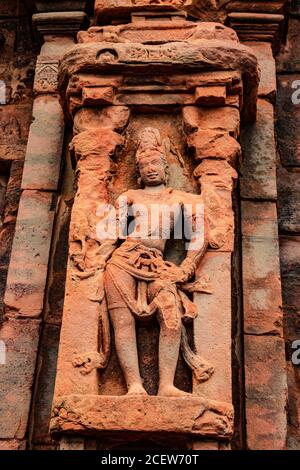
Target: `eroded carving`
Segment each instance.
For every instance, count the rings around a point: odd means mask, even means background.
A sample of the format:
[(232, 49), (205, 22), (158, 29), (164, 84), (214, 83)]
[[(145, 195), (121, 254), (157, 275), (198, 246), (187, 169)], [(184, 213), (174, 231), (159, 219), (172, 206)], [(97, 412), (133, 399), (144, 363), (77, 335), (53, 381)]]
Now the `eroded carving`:
[[(197, 210), (202, 207), (201, 197), (167, 187), (167, 166), (166, 152), (158, 130), (153, 128), (145, 128), (140, 135), (136, 157), (139, 178), (144, 188), (137, 190), (130, 190), (120, 196), (116, 204), (118, 228), (126, 231), (125, 235), (121, 234), (122, 244), (118, 248), (118, 238), (103, 239), (98, 251), (97, 270), (104, 270), (103, 283), (98, 289), (99, 301), (103, 304), (107, 300), (107, 307), (113, 327), (117, 353), (126, 381), (129, 394), (146, 394), (140, 375), (135, 326), (135, 319), (142, 321), (156, 316), (160, 325), (159, 360), (159, 395), (180, 396), (186, 393), (174, 387), (174, 379), (180, 346), (186, 363), (190, 366), (199, 382), (207, 381), (215, 370), (208, 362), (194, 353), (189, 344), (184, 324), (198, 315), (196, 307), (185, 292), (210, 292), (208, 279), (199, 279), (189, 284), (206, 250), (207, 244), (207, 234), (204, 226), (200, 227), (201, 234), (196, 232)], [(189, 226), (195, 237), (203, 235), (203, 241), (190, 239), (185, 259), (179, 267), (163, 258), (166, 242), (181, 221), (184, 217), (185, 227)], [(88, 372), (94, 367), (102, 367), (98, 356), (94, 362), (88, 354), (84, 357), (76, 357), (73, 366), (82, 367), (82, 373)], [(84, 276), (91, 275), (90, 270), (82, 268), (82, 252), (71, 255), (75, 266)], [(134, 229), (128, 233), (121, 216), (124, 211), (127, 225), (127, 217), (131, 215), (134, 221)], [(167, 225), (163, 224), (168, 210), (167, 216)], [(200, 222), (204, 225), (204, 219)]]
[(39, 57), (37, 61), (35, 73), (34, 89), (36, 93), (53, 93), (57, 91), (58, 79), (58, 68), (59, 60), (52, 59), (45, 57)]
[(103, 432), (115, 431), (162, 432), (194, 435), (195, 437), (216, 438), (226, 441), (232, 437), (233, 429), (233, 409), (232, 405), (204, 399), (199, 397), (176, 397), (171, 398), (165, 397), (141, 396), (112, 397), (91, 395), (82, 396), (76, 395), (62, 397), (55, 402), (51, 422), (51, 432), (55, 433), (70, 432), (88, 434), (99, 435)]

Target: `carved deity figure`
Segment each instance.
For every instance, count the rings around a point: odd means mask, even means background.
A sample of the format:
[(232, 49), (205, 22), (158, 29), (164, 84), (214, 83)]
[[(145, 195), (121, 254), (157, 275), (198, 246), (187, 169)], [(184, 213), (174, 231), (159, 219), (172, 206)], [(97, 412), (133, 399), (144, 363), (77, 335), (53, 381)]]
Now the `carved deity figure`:
[[(184, 358), (200, 382), (209, 379), (213, 372), (213, 368), (192, 350), (189, 344), (185, 323), (197, 317), (197, 308), (186, 293), (196, 292), (208, 292), (204, 279), (193, 280), (197, 268), (207, 248), (207, 235), (203, 216), (200, 231), (203, 235), (200, 243), (196, 241), (197, 208), (201, 207), (201, 196), (179, 191), (167, 186), (168, 168), (165, 150), (158, 129), (147, 127), (140, 133), (136, 156), (137, 170), (142, 188), (125, 192), (118, 199), (115, 206), (117, 223), (121, 225), (121, 214), (126, 214), (123, 235), (102, 240), (101, 249), (103, 264), (105, 301), (114, 332), (116, 351), (126, 382), (129, 394), (146, 394), (140, 374), (136, 330), (136, 321), (143, 321), (155, 317), (160, 324), (159, 349), (159, 379), (158, 396), (179, 396), (187, 394), (174, 386), (174, 381), (180, 348)], [(190, 226), (190, 232), (194, 234), (187, 243), (186, 257), (179, 266), (164, 259), (166, 245), (180, 221), (184, 227)]]

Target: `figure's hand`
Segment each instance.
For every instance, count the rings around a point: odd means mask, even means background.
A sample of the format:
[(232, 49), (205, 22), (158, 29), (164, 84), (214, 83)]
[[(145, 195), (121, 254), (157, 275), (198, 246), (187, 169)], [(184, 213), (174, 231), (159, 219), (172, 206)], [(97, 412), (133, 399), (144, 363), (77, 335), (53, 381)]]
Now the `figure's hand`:
[(174, 283), (186, 283), (190, 276), (181, 266), (178, 266), (172, 263), (172, 265), (168, 267), (170, 268), (165, 272), (165, 277), (169, 280)]

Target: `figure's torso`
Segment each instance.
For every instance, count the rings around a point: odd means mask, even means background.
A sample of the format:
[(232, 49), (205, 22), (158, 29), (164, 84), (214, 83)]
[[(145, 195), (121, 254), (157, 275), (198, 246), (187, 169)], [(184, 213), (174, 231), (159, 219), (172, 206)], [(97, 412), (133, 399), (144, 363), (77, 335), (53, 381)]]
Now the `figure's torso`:
[(121, 196), (127, 198), (128, 213), (129, 217), (128, 234), (127, 240), (139, 241), (145, 246), (158, 249), (163, 253), (167, 240), (173, 237), (180, 238), (183, 236), (183, 208), (184, 204), (191, 204), (197, 196), (170, 188), (166, 188), (158, 193), (150, 192), (145, 189), (129, 190)]

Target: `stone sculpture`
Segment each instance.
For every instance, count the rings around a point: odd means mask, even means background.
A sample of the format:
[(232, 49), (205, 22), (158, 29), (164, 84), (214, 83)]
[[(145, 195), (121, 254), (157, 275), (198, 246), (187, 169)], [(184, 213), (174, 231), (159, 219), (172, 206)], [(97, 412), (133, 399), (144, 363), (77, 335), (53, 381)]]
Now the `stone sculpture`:
[[(180, 346), (185, 360), (192, 369), (200, 382), (209, 379), (213, 372), (213, 367), (193, 352), (188, 343), (187, 335), (184, 323), (189, 320), (193, 320), (197, 315), (196, 307), (187, 296), (185, 292), (208, 291), (202, 280), (189, 284), (195, 273), (197, 267), (207, 248), (207, 235), (203, 225), (196, 234), (197, 210), (200, 206), (201, 197), (167, 187), (167, 163), (162, 141), (158, 130), (154, 128), (146, 128), (140, 133), (136, 157), (138, 174), (144, 188), (136, 190), (130, 190), (120, 196), (116, 204), (118, 226), (122, 223), (120, 216), (121, 211), (130, 214), (130, 208), (138, 209), (133, 217), (140, 219), (135, 224), (132, 232), (125, 236), (122, 244), (118, 247), (118, 240), (114, 238), (103, 240), (101, 247), (104, 274), (103, 279), (107, 306), (114, 332), (117, 353), (126, 381), (129, 394), (146, 394), (139, 371), (135, 321), (140, 321), (156, 316), (160, 325), (159, 354), (159, 395), (170, 396), (180, 396), (186, 393), (174, 387), (174, 379)], [(162, 220), (164, 211), (168, 213), (170, 234), (183, 215), (185, 227), (190, 226), (194, 238), (204, 233), (202, 242), (189, 241), (186, 257), (180, 266), (165, 260), (163, 256), (168, 235)], [(149, 213), (153, 216), (146, 220)], [(145, 230), (141, 230), (142, 224)]]

